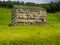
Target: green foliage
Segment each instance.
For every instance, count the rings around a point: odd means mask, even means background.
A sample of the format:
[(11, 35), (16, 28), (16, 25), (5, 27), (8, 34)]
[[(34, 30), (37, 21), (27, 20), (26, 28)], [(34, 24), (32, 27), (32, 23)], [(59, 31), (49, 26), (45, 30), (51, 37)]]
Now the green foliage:
[(55, 12), (60, 11), (60, 2), (55, 2), (51, 1), (50, 3), (46, 4), (37, 4), (32, 2), (28, 2), (24, 3), (22, 0), (22, 2), (16, 1), (11, 2), (13, 1), (2, 1), (4, 2), (0, 1), (0, 7), (12, 8), (14, 4), (15, 5), (20, 5), (33, 6), (42, 7), (46, 9), (48, 13), (49, 12)]
[(25, 5), (30, 6), (35, 6), (35, 3), (30, 2), (26, 2), (28, 3), (25, 3)]

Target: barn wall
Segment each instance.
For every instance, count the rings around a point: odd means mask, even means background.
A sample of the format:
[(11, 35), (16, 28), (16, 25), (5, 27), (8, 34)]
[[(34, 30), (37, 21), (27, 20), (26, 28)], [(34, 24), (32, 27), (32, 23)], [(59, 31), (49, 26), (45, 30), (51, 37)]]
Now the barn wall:
[(33, 24), (38, 24), (38, 25), (46, 22), (46, 11), (41, 9), (37, 9), (29, 8), (30, 7), (26, 8), (17, 8), (13, 7), (12, 16), (12, 24), (15, 25), (20, 25)]

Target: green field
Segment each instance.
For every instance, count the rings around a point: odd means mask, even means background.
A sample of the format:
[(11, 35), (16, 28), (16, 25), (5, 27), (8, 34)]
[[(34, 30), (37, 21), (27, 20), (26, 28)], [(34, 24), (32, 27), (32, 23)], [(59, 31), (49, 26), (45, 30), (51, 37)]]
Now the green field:
[(9, 27), (8, 25), (10, 24), (11, 20), (11, 14), (12, 10), (10, 9), (4, 8), (0, 8), (0, 45), (60, 45), (60, 12), (52, 13), (47, 13), (46, 17), (47, 19), (47, 24), (45, 25), (38, 25), (40, 26), (35, 25), (31, 25), (17, 26), (13, 26)]

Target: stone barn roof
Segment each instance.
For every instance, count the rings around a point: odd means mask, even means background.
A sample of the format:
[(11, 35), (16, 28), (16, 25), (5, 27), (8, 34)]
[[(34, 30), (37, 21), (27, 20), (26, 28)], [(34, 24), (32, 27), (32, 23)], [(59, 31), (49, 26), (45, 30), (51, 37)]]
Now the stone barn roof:
[(34, 6), (36, 7), (32, 6), (29, 6), (17, 5), (12, 6), (15, 7), (16, 9), (23, 8), (27, 9), (25, 8), (30, 9), (35, 9), (47, 11), (43, 8), (39, 7)]

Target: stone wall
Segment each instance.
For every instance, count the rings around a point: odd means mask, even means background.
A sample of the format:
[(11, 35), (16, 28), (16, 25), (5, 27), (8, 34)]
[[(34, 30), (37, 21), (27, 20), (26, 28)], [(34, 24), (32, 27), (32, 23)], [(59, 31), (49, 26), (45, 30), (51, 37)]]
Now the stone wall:
[(14, 6), (12, 12), (12, 25), (25, 25), (29, 24), (38, 25), (44, 23), (46, 23), (46, 10), (45, 10), (41, 8), (35, 7), (23, 6)]

